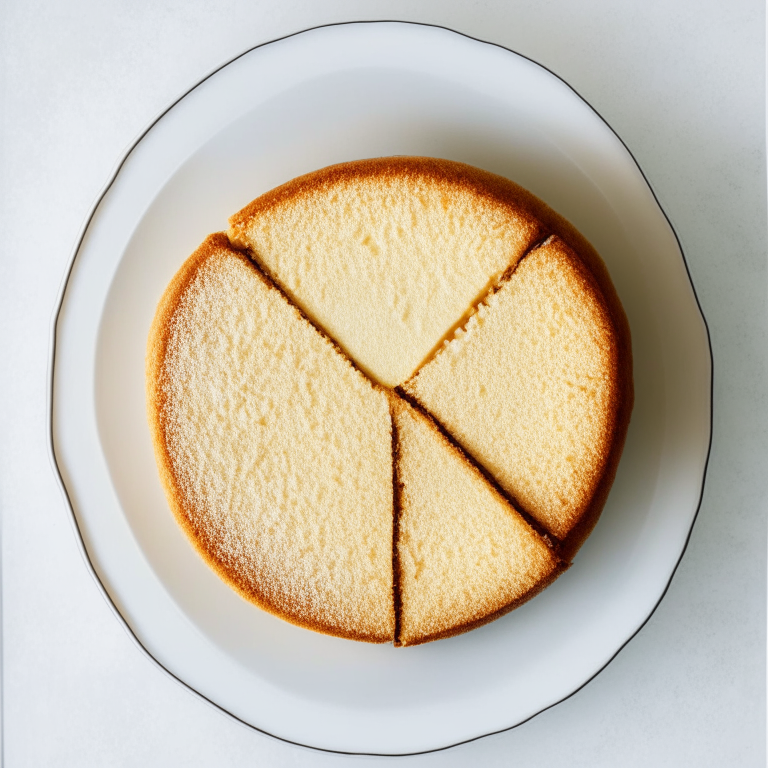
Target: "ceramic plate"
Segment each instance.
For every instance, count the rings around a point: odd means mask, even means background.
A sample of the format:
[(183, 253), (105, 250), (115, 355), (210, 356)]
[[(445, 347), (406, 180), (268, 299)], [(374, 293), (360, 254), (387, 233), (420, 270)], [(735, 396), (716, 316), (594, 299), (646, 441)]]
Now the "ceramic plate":
[[(149, 657), (191, 689), (241, 721), (282, 739), (327, 750), (399, 755), (435, 749), (515, 726), (573, 693), (602, 669), (649, 617), (667, 587), (686, 544), (700, 501), (710, 438), (711, 360), (707, 333), (675, 234), (629, 151), (596, 112), (559, 78), (519, 54), (439, 28), (412, 24), (381, 22), (320, 27), (252, 49), (205, 78), (159, 117), (126, 154), (88, 220), (67, 275), (54, 328), (51, 398), (51, 447), (87, 560), (114, 609)], [(145, 414), (144, 359), (147, 336), (158, 299), (177, 269), (208, 233), (226, 228), (228, 216), (262, 193), (298, 175), (340, 161), (397, 154), (433, 156), (463, 161), (511, 178), (535, 193), (576, 225), (602, 254), (627, 312), (633, 339), (636, 403), (621, 465), (602, 518), (568, 572), (537, 598), (503, 618), (460, 637), (408, 649), (354, 643), (301, 630), (262, 612), (236, 595), (200, 560), (175, 523), (161, 490)]]

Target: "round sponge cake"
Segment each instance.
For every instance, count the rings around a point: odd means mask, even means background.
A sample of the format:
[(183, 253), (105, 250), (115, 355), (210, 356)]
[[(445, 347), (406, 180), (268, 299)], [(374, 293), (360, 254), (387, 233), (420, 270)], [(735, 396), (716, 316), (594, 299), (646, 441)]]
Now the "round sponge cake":
[(631, 347), (627, 322), (604, 265), (584, 238), (542, 202), (510, 181), (466, 165), (429, 158), (396, 157), (333, 166), (295, 180), (255, 200), (231, 219), (228, 235), (211, 235), (181, 268), (161, 299), (150, 335), (147, 362), (148, 413), (160, 474), (172, 511), (198, 551), (220, 576), (251, 602), (300, 626), (351, 639), (410, 645), (453, 635), (490, 621), (534, 596), (563, 572), (597, 520), (615, 475), (632, 407)]

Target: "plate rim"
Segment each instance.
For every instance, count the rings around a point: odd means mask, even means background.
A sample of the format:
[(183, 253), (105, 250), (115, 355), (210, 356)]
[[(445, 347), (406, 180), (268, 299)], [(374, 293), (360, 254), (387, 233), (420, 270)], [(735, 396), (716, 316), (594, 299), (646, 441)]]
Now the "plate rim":
[[(710, 329), (699, 298), (680, 237), (636, 157), (618, 133), (595, 107), (565, 79), (547, 66), (507, 46), (479, 38), (444, 25), (397, 19), (373, 19), (334, 22), (307, 27), (257, 44), (242, 51), (212, 69), (169, 103), (144, 127), (122, 152), (105, 183), (96, 196), (77, 233), (55, 300), (49, 328), (49, 336), (46, 396), (47, 446), (53, 473), (62, 494), (79, 551), (87, 570), (112, 613), (139, 651), (156, 667), (181, 686), (210, 706), (252, 730), (291, 745), (331, 754), (392, 757), (426, 754), (442, 751), (514, 729), (572, 697), (600, 675), (647, 624), (665, 597), (688, 547), (703, 501), (712, 448), (714, 416), (714, 358)], [(179, 103), (217, 73), (253, 51), (310, 32), (326, 28), (380, 24), (410, 26), (443, 30), (480, 44), (494, 47), (527, 61), (544, 70), (564, 85), (597, 116), (619, 142), (634, 164), (674, 237), (705, 333), (709, 360), (709, 415), (707, 447), (697, 502), (685, 540), (665, 586), (649, 613), (629, 636), (599, 668), (573, 691), (515, 724), (438, 747), (408, 752), (375, 752), (342, 750), (315, 746), (274, 734), (239, 717), (201, 693), (162, 664), (145, 646), (122, 615), (100, 578), (88, 553), (75, 511), (60, 468), (55, 446), (54, 423), (54, 386), (56, 362), (56, 341), (60, 316), (72, 273), (87, 232), (101, 203), (117, 179), (129, 157), (154, 126)]]

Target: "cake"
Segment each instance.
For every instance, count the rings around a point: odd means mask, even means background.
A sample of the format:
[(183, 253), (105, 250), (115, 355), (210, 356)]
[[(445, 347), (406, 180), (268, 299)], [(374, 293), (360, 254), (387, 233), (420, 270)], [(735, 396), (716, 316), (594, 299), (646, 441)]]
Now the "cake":
[(564, 571), (596, 522), (617, 469), (632, 406), (631, 351), (627, 321), (602, 261), (580, 233), (533, 195), (506, 179), (462, 164), (428, 158), (395, 157), (333, 166), (295, 180), (253, 201), (230, 219), (229, 232), (210, 236), (179, 270), (160, 302), (150, 334), (147, 362), (148, 413), (161, 479), (174, 516), (207, 563), (248, 601), (300, 626), (355, 640), (412, 645), (454, 635), (493, 620), (534, 596)]
[(428, 417), (401, 400), (393, 400), (393, 422), (396, 438), (396, 487), (395, 567), (398, 590), (398, 645), (411, 645), (458, 634), (490, 621), (520, 605), (547, 586), (567, 567), (546, 542)]
[(594, 522), (594, 501), (609, 465), (625, 386), (619, 341), (596, 282), (573, 250), (555, 235), (531, 251), (497, 286), (458, 333), (401, 388), (428, 411), (499, 484), (503, 491), (531, 515), (560, 543), (559, 553), (566, 556), (575, 551)]
[(233, 244), (246, 250), (304, 312), (328, 333), (365, 373), (384, 385), (392, 388), (410, 377), (477, 300), (486, 293), (492, 281), (548, 233), (526, 204), (523, 190), (501, 179), (461, 164), (427, 158), (384, 158), (334, 166), (295, 180), (259, 198), (230, 219), (229, 237)]
[(391, 419), (387, 394), (373, 385), (271, 285), (243, 254), (231, 248), (225, 234), (211, 235), (182, 267), (162, 299), (150, 336), (148, 363), (148, 405), (156, 452), (166, 492), (177, 519), (204, 558), (235, 589), (262, 608), (302, 626), (345, 637), (371, 641), (393, 640), (392, 561), (393, 507)]

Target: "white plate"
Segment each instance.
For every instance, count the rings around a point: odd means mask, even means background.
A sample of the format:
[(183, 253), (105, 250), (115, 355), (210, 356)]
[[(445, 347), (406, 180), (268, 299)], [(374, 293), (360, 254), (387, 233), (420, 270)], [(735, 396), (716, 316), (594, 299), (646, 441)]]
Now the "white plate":
[[(176, 678), (241, 721), (283, 739), (327, 750), (388, 754), (431, 750), (511, 727), (570, 695), (603, 668), (649, 617), (666, 589), (684, 549), (699, 504), (710, 439), (711, 361), (708, 336), (676, 237), (629, 151), (596, 113), (560, 79), (518, 54), (437, 27), (385, 22), (321, 27), (253, 49), (206, 78), (157, 119), (125, 156), (88, 221), (73, 258), (54, 329), (51, 404), (52, 450), (88, 561), (115, 610), (147, 653)], [(629, 317), (634, 349), (636, 402), (624, 455), (602, 519), (569, 571), (539, 597), (495, 623), (459, 637), (409, 649), (359, 644), (301, 630), (259, 611), (225, 586), (193, 551), (168, 511), (155, 466), (144, 407), (144, 348), (157, 301), (173, 274), (207, 233), (226, 228), (227, 216), (261, 193), (300, 174), (335, 162), (393, 154), (434, 156), (463, 161), (515, 179), (572, 221), (602, 253)]]

